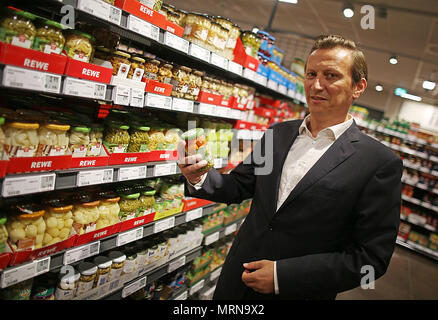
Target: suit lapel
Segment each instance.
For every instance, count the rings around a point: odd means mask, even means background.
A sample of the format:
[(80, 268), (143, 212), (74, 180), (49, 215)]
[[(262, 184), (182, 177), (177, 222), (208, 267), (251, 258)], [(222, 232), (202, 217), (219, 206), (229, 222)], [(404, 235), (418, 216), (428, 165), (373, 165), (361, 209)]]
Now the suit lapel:
[[(358, 136), (359, 130), (354, 122), (351, 127), (334, 142), (332, 146), (331, 146), (305, 175), (291, 192), (278, 210), (277, 213), (283, 209), (303, 192), (339, 165), (351, 156), (355, 151), (355, 149), (351, 142), (358, 140)], [(285, 159), (283, 159), (282, 166), (284, 163)]]

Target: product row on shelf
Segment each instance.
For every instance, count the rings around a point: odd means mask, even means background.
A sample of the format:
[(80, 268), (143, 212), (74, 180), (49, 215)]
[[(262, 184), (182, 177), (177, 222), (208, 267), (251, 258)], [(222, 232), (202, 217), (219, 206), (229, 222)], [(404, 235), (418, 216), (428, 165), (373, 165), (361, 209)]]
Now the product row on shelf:
[(423, 254), (436, 260), (438, 260), (438, 235), (431, 232), (427, 233), (423, 230), (416, 230), (414, 225), (401, 221), (397, 238), (397, 243), (415, 251)]

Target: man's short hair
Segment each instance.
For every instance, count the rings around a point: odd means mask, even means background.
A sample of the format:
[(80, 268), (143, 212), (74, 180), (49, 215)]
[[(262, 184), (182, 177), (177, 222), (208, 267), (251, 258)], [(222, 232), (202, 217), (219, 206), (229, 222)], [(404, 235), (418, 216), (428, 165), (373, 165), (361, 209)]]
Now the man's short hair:
[[(339, 47), (351, 50), (352, 52), (353, 61), (351, 69), (353, 84), (357, 84), (362, 78), (368, 79), (368, 69), (366, 60), (363, 52), (359, 50), (354, 41), (346, 39), (344, 37), (337, 35), (321, 35), (316, 39), (314, 44), (309, 55), (316, 50), (321, 49), (330, 49)], [(306, 68), (307, 66), (307, 60), (306, 62)]]

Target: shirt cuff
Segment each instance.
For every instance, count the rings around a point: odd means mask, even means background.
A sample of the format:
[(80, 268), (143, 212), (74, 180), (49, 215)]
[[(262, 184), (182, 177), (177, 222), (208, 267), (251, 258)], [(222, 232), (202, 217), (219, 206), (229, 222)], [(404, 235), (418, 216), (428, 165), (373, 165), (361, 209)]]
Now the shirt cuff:
[(202, 177), (200, 181), (194, 185), (192, 184), (187, 180), (188, 188), (189, 186), (189, 191), (192, 192), (197, 191), (201, 189), (203, 184), (205, 181), (207, 174), (206, 172)]
[(277, 274), (277, 270), (276, 265), (277, 267), (277, 263), (278, 262), (274, 261), (274, 286), (275, 294), (278, 295), (279, 293), (278, 281)]

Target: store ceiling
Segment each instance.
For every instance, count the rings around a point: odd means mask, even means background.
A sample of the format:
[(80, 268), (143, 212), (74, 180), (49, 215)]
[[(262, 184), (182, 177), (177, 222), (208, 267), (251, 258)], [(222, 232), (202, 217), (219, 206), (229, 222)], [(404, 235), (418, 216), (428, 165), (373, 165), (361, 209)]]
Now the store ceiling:
[[(340, 0), (298, 0), (298, 4), (279, 3), (271, 27), (272, 33), (277, 39), (277, 46), (285, 51), (285, 66), (289, 67), (293, 57), (306, 58), (315, 37), (321, 34), (336, 33), (352, 39), (362, 47), (368, 60), (369, 70), (369, 86), (366, 94), (356, 102), (383, 111), (398, 98), (393, 96), (394, 88), (399, 87), (406, 88), (410, 93), (422, 96), (424, 102), (438, 105), (438, 85), (433, 92), (426, 92), (422, 87), (422, 81), (431, 78), (433, 70), (436, 70), (434, 80), (438, 82), (438, 0), (368, 0), (364, 1), (350, 0), (355, 10), (355, 16), (350, 19), (345, 18), (342, 13), (344, 2)], [(167, 2), (181, 9), (228, 17), (244, 29), (251, 29), (255, 26), (263, 30), (268, 26), (272, 10), (276, 0), (205, 0), (201, 1), (187, 0), (168, 0)], [(361, 5), (370, 4), (375, 8), (375, 29), (362, 30), (360, 21), (364, 15), (360, 13)], [(399, 62), (396, 66), (389, 64), (388, 59), (393, 54), (397, 54)], [(377, 93), (373, 87), (380, 82), (384, 87), (384, 92)], [(379, 7), (386, 8), (386, 18), (379, 17)]]

